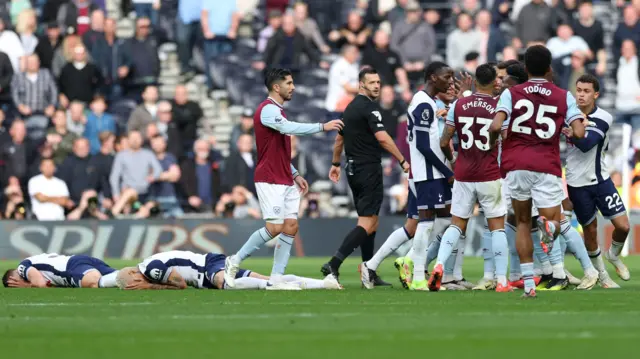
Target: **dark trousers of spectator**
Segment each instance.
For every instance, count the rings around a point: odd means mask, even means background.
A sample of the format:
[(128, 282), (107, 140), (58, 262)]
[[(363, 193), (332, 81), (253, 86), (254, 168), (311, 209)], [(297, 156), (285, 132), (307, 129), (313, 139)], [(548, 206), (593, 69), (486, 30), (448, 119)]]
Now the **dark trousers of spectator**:
[(213, 39), (206, 39), (204, 43), (205, 70), (207, 78), (208, 85), (210, 89), (213, 89), (213, 83), (211, 75), (210, 67), (210, 63), (220, 56), (228, 54), (233, 51), (233, 41), (225, 37), (217, 37)]
[(619, 112), (616, 114), (616, 118), (617, 122), (626, 123), (631, 125), (633, 129), (633, 131), (639, 130), (640, 128), (640, 111), (635, 113), (623, 112)]
[(201, 30), (200, 22), (184, 23), (178, 18), (176, 22), (176, 31), (178, 54), (182, 72), (187, 72), (192, 70), (190, 62), (193, 56), (193, 51), (198, 35)]
[(135, 13), (137, 18), (146, 17), (150, 19), (152, 25), (156, 25), (158, 21), (158, 11), (153, 8), (153, 4), (144, 3), (140, 4), (135, 2), (133, 5)]

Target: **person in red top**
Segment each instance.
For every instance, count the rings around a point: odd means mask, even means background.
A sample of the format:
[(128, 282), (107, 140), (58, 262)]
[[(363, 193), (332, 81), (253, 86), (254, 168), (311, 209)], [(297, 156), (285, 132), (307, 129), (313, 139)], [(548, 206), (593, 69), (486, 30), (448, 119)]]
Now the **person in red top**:
[(491, 137), (494, 144), (502, 130), (506, 130), (506, 137), (503, 142), (501, 166), (506, 173), (506, 181), (508, 185), (517, 222), (517, 234), (516, 245), (519, 254), (525, 289), (524, 297), (536, 297), (533, 264), (533, 245), (530, 232), (532, 204), (536, 206), (540, 214), (536, 222), (541, 234), (541, 244), (546, 252), (550, 251), (553, 242), (560, 232), (561, 204), (565, 196), (561, 180), (562, 173), (559, 152), (559, 138), (563, 125), (570, 126), (576, 138), (584, 138), (585, 128), (582, 122), (584, 116), (577, 106), (575, 99), (571, 93), (558, 87), (546, 80), (545, 76), (551, 71), (551, 54), (547, 48), (541, 45), (528, 47), (525, 56), (525, 66), (529, 77), (528, 81), (504, 91), (500, 98), (493, 122), (490, 127)]
[[(493, 95), (495, 90), (497, 74), (495, 68), (488, 63), (478, 67), (476, 71), (476, 86), (477, 92), (470, 96), (458, 100), (448, 112), (445, 130), (440, 142), (441, 149), (448, 160), (455, 165), (451, 212), (452, 216), (452, 223), (445, 232), (441, 242), (436, 264), (430, 281), (441, 281), (444, 264), (457, 246), (458, 239), (466, 232), (468, 220), (472, 216), (475, 205), (478, 201), (488, 220), (488, 224), (491, 234), (498, 282), (496, 292), (508, 292), (512, 290), (507, 281), (506, 275), (508, 264), (508, 246), (504, 228), (506, 209), (501, 193), (502, 180), (497, 158), (498, 147), (491, 147), (488, 129), (491, 124), (498, 100)], [(454, 158), (450, 146), (450, 142), (456, 132), (460, 141), (458, 156)]]
[(300, 194), (306, 194), (309, 185), (298, 173), (291, 163), (291, 146), (290, 135), (309, 135), (324, 131), (340, 130), (344, 127), (342, 120), (335, 120), (324, 123), (303, 124), (288, 121), (284, 113), (283, 104), (291, 99), (295, 88), (290, 70), (276, 68), (265, 71), (265, 84), (269, 92), (269, 97), (259, 105), (254, 114), (254, 131), (258, 155), (258, 162), (255, 170), (254, 179), (262, 213), (267, 225), (254, 232), (248, 240), (236, 254), (226, 258), (224, 278), (228, 286), (233, 288), (240, 263), (272, 238), (280, 236), (274, 254), (274, 263), (268, 289), (283, 290), (295, 290), (300, 288), (282, 280), (295, 236), (298, 231), (298, 223), (297, 219), (300, 202)]

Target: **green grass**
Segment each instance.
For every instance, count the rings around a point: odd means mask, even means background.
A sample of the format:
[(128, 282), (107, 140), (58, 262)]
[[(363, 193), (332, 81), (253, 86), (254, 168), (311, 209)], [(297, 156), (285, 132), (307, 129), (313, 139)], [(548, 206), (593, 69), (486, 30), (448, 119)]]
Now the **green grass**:
[[(636, 340), (640, 340), (640, 281), (620, 282), (622, 290), (595, 289), (590, 292), (566, 291), (540, 294), (537, 300), (521, 300), (518, 293), (507, 294), (468, 292), (416, 293), (395, 288), (367, 291), (360, 289), (355, 260), (343, 265), (342, 281), (347, 288), (343, 291), (268, 292), (264, 291), (210, 291), (204, 290), (127, 292), (114, 289), (0, 289), (0, 358), (11, 358), (172, 358), (291, 358), (387, 358), (407, 354), (439, 358), (505, 357), (588, 358), (626, 354), (637, 355)], [(291, 259), (288, 272), (303, 276), (318, 277), (322, 258)], [(466, 258), (465, 275), (476, 281), (482, 275), (481, 259)], [(253, 259), (246, 262), (245, 267), (264, 273), (270, 272), (271, 259)], [(390, 260), (381, 266), (381, 275), (396, 284), (397, 280)], [(632, 274), (640, 273), (640, 257), (626, 259)], [(568, 257), (568, 265), (576, 275), (580, 274), (576, 261)], [(0, 262), (2, 272), (16, 262)], [(114, 266), (128, 265), (132, 262), (107, 261)]]

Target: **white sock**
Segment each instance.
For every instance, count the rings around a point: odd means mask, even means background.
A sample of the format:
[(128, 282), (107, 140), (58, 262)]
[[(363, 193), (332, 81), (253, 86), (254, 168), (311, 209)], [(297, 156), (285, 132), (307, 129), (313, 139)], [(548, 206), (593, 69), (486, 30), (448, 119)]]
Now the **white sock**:
[(596, 270), (601, 273), (607, 273), (606, 268), (603, 261), (600, 248), (596, 248), (598, 249), (595, 251), (589, 251), (588, 253), (592, 263)]
[[(452, 217), (437, 217), (434, 221), (434, 225), (433, 229), (432, 234), (434, 237), (438, 235), (443, 235), (446, 230), (451, 223), (452, 219)], [(430, 238), (429, 238), (430, 241), (434, 239)]]
[(414, 271), (413, 280), (418, 281), (425, 280), (425, 276), (424, 272), (426, 263), (428, 239), (433, 229), (434, 221), (425, 220), (419, 223), (417, 229), (413, 244), (413, 255)]
[(285, 282), (291, 282), (299, 284), (302, 287), (306, 289), (325, 289), (324, 280), (309, 278), (292, 275), (285, 275), (282, 277)]
[(464, 259), (464, 253), (466, 245), (466, 236), (462, 235), (458, 242), (458, 251), (454, 267), (454, 273), (453, 273), (455, 280), (460, 280), (464, 279), (462, 268)]
[(401, 227), (392, 232), (380, 248), (369, 261), (366, 262), (366, 266), (370, 269), (376, 271), (382, 261), (399, 248), (403, 244), (409, 240), (410, 238), (405, 228)]
[(264, 279), (255, 278), (249, 277), (244, 277), (235, 279), (235, 285), (232, 289), (225, 284), (224, 290), (240, 290), (261, 289), (265, 289), (267, 285), (268, 281)]
[(566, 274), (564, 270), (564, 267), (563, 262), (561, 262), (553, 265), (552, 266), (552, 272), (553, 278), (559, 279), (563, 279), (566, 278)]
[(623, 248), (625, 243), (624, 242), (620, 243), (615, 241), (612, 241), (609, 250), (609, 255), (610, 257), (615, 259), (616, 258), (619, 256)]
[(290, 255), (290, 251), (295, 237), (288, 234), (283, 233), (279, 235), (278, 241), (275, 248), (274, 255), (274, 260), (271, 274), (271, 278), (272, 282), (277, 281), (279, 276), (282, 276), (285, 272), (288, 262)]
[(99, 288), (113, 288), (117, 287), (117, 285), (116, 281), (119, 271), (115, 271), (109, 274), (101, 276), (100, 280), (99, 281)]

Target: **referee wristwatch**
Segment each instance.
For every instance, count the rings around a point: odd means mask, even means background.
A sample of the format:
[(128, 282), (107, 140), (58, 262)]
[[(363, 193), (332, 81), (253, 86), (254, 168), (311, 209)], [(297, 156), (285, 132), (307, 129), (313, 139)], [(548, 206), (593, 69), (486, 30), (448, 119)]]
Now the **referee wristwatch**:
[(332, 166), (340, 168), (341, 166), (341, 162), (332, 162)]

